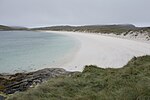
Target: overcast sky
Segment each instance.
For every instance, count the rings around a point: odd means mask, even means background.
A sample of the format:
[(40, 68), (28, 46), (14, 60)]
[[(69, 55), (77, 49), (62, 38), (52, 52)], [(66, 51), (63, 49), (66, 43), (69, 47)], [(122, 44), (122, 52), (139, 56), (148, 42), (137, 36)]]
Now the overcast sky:
[(134, 24), (140, 26), (145, 25), (143, 26), (149, 25), (150, 27), (150, 0), (0, 0), (0, 24), (18, 26), (26, 26), (30, 27), (37, 26), (45, 26), (50, 25), (48, 26), (55, 25), (77, 25), (96, 24), (120, 24), (118, 23), (125, 24), (129, 23)]

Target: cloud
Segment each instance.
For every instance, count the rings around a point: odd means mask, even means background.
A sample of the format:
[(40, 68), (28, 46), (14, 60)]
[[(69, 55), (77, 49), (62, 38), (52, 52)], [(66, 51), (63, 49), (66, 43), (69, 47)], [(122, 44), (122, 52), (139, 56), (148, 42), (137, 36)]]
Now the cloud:
[(20, 26), (18, 25), (25, 26), (37, 26), (48, 25), (69, 24), (73, 25), (94, 24), (104, 24), (123, 23), (134, 23), (139, 25), (146, 24), (150, 24), (150, 14), (148, 11), (150, 8), (149, 3), (150, 5), (150, 0), (0, 0), (0, 24), (15, 25)]

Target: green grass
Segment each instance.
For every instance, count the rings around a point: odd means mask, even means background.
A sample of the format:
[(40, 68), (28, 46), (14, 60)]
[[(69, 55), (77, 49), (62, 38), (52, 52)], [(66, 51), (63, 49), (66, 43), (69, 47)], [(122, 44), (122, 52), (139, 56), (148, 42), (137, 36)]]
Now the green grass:
[(82, 73), (77, 73), (71, 76), (62, 77), (50, 79), (49, 81), (38, 86), (25, 92), (19, 93), (17, 93), (11, 96), (9, 96), (8, 100), (148, 100), (150, 99), (150, 56), (145, 56), (141, 57), (137, 57), (139, 58), (134, 57), (133, 59), (129, 61), (129, 63), (122, 68), (115, 69), (109, 68), (105, 69), (101, 68), (99, 68), (96, 66), (90, 65), (85, 67)]

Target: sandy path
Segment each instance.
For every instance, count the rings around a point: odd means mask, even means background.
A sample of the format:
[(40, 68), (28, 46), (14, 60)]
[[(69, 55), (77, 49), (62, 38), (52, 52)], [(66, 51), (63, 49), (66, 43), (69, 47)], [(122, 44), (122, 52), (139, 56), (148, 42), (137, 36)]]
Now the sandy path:
[(80, 47), (78, 51), (74, 53), (74, 57), (71, 58), (71, 61), (68, 62), (61, 66), (64, 68), (71, 71), (82, 71), (85, 65), (90, 65), (90, 64), (105, 68), (107, 67), (116, 68), (121, 67), (124, 65), (134, 56), (150, 55), (150, 44), (142, 42), (135, 41), (124, 39), (112, 37), (99, 35), (93, 34), (69, 32), (52, 32), (55, 33), (61, 34), (73, 37), (79, 40), (80, 43)]

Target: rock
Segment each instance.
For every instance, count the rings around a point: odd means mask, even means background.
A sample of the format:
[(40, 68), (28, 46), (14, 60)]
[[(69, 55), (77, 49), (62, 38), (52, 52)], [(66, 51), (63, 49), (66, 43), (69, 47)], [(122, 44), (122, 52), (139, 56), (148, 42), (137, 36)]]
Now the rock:
[(0, 75), (0, 92), (2, 92), (6, 94), (12, 94), (19, 91), (24, 91), (28, 89), (30, 87), (32, 87), (38, 84), (40, 84), (45, 81), (46, 81), (50, 78), (54, 78), (60, 76), (68, 75), (68, 76), (72, 73), (70, 72), (69, 72), (61, 68), (47, 68), (45, 69), (39, 70), (34, 72), (24, 73), (17, 73), (13, 75)]

